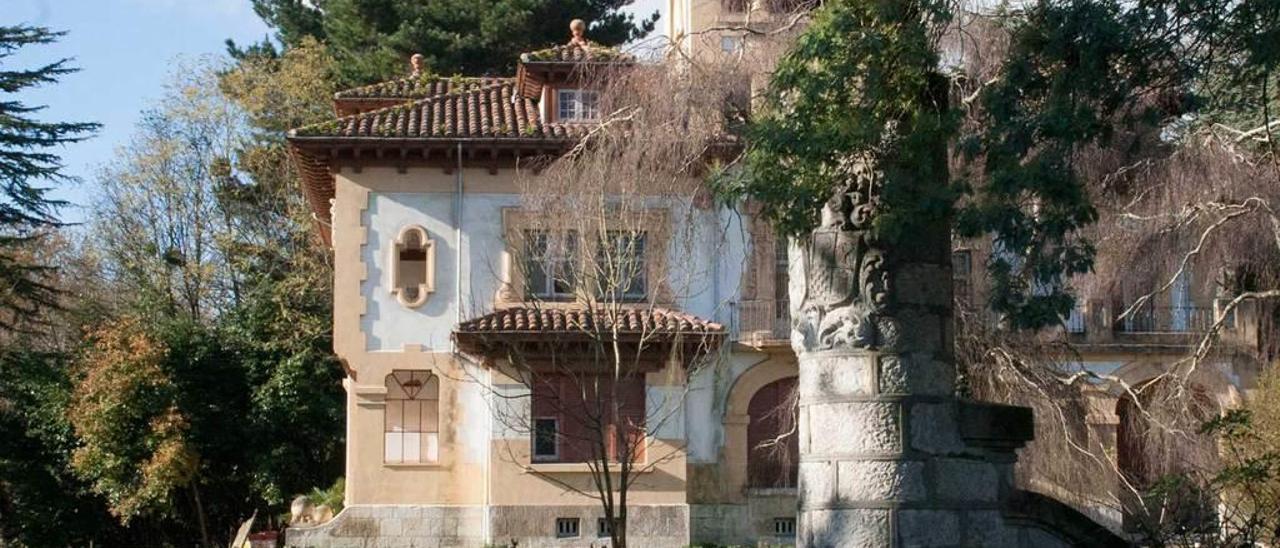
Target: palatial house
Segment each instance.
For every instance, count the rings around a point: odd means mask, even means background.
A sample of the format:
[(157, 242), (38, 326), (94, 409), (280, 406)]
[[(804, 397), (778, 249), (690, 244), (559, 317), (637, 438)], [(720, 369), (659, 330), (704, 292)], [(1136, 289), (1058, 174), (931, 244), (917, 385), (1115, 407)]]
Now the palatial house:
[[(334, 97), (336, 120), (292, 131), (288, 138), (322, 237), (334, 254), (334, 347), (347, 369), (346, 509), (333, 520), (319, 527), (290, 529), (287, 542), (295, 546), (508, 545), (600, 546), (608, 537), (599, 500), (565, 488), (569, 483), (589, 492), (589, 450), (575, 445), (568, 408), (547, 409), (543, 391), (505, 375), (499, 348), (569, 338), (583, 326), (620, 321), (623, 341), (642, 332), (658, 357), (652, 367), (613, 392), (628, 400), (630, 435), (645, 438), (636, 460), (645, 468), (629, 491), (628, 537), (635, 546), (683, 546), (695, 541), (791, 543), (795, 530), (796, 438), (770, 451), (751, 451), (763, 440), (779, 437), (786, 426), (776, 412), (796, 381), (796, 362), (787, 345), (786, 260), (769, 231), (727, 210), (703, 204), (695, 217), (646, 210), (642, 229), (627, 229), (650, 284), (638, 282), (617, 312), (594, 311), (563, 298), (568, 290), (512, 246), (538, 236), (527, 229), (517, 178), (538, 178), (530, 160), (561, 155), (599, 121), (596, 92), (575, 75), (584, 64), (625, 65), (633, 61), (614, 50), (564, 46), (523, 55), (514, 78), (407, 78), (339, 92)], [(716, 273), (696, 290), (656, 295), (666, 267)], [(690, 377), (672, 347), (695, 341), (715, 363)], [(669, 234), (691, 232), (719, 241), (712, 247), (691, 250), (670, 244)], [(515, 428), (499, 406), (521, 400), (524, 425)]]

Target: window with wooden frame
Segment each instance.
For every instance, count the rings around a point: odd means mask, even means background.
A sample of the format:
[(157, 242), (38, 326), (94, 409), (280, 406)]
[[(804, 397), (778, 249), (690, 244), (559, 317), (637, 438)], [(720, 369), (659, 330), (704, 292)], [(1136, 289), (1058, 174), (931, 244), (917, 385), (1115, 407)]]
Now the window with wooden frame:
[(647, 297), (647, 276), (646, 243), (647, 235), (645, 231), (621, 231), (609, 230), (597, 245), (595, 276), (598, 296), (621, 301), (641, 301)]
[[(621, 213), (605, 221), (605, 227), (574, 224), (557, 216), (518, 208), (503, 208), (503, 221), (508, 250), (502, 262), (506, 279), (497, 293), (495, 304), (499, 306), (536, 301), (565, 302), (592, 297), (598, 299), (616, 299), (622, 302), (642, 302), (671, 303), (673, 298), (664, 275), (667, 263), (665, 250), (670, 236), (666, 210), (656, 209)], [(623, 227), (644, 227), (639, 230)]]
[(532, 458), (535, 462), (550, 461), (555, 461), (559, 459), (560, 455), (559, 445), (560, 439), (559, 419), (552, 417), (535, 417), (533, 422), (532, 445)]
[(524, 231), (523, 269), (526, 295), (537, 299), (557, 301), (574, 299), (579, 268), (578, 237), (576, 231), (555, 231), (530, 229)]
[(413, 225), (403, 228), (391, 245), (388, 271), (390, 276), (389, 285), (392, 293), (402, 305), (409, 307), (417, 307), (422, 305), (434, 290), (435, 247), (426, 230), (420, 226)]
[(532, 425), (531, 440), (533, 461), (568, 463), (598, 462), (603, 456), (616, 463), (628, 457), (632, 463), (643, 462), (645, 451), (645, 383), (642, 375), (632, 378), (615, 380), (601, 376), (548, 373), (536, 376), (533, 383), (532, 398)]
[(599, 119), (598, 98), (598, 92), (593, 90), (573, 89), (559, 89), (556, 96), (557, 102), (557, 112), (558, 120), (566, 122), (591, 122)]
[(439, 461), (439, 378), (429, 371), (413, 370), (396, 370), (386, 377), (386, 388), (384, 428), (384, 462), (391, 464), (433, 463)]

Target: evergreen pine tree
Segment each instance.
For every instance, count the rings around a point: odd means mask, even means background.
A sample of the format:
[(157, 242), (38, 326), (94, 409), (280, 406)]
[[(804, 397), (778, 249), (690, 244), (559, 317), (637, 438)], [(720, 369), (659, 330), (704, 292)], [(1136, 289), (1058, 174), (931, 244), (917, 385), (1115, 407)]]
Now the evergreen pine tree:
[[(424, 54), (426, 67), (436, 74), (505, 75), (513, 71), (519, 53), (563, 43), (568, 39), (568, 22), (577, 17), (590, 23), (589, 39), (604, 45), (616, 45), (645, 36), (654, 30), (658, 13), (639, 19), (620, 10), (635, 0), (434, 0), (430, 2), (397, 0), (252, 0), (256, 12), (269, 25), (286, 48), (293, 47), (309, 36), (326, 44), (336, 59), (340, 86), (345, 87), (379, 81), (406, 73), (408, 57), (416, 53)], [(241, 49), (229, 43), (233, 56), (275, 51), (274, 45), (260, 44)]]
[(0, 26), (0, 328), (12, 328), (18, 318), (31, 316), (41, 308), (55, 305), (57, 292), (47, 279), (52, 267), (38, 261), (35, 245), (50, 230), (61, 225), (55, 214), (63, 203), (48, 196), (51, 185), (66, 182), (71, 178), (62, 172), (62, 162), (52, 148), (88, 138), (99, 124), (79, 122), (42, 122), (35, 117), (44, 106), (30, 106), (15, 98), (22, 90), (56, 82), (60, 77), (79, 70), (68, 65), (69, 59), (62, 59), (46, 65), (28, 69), (10, 67), (7, 61), (22, 47), (55, 42), (62, 34), (45, 28), (20, 25), (16, 26)]

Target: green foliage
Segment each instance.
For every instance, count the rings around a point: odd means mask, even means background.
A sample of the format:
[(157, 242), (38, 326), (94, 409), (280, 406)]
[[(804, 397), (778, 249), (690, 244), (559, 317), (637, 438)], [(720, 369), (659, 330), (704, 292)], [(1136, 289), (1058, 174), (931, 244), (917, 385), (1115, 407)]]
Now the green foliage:
[(314, 488), (307, 496), (314, 505), (328, 507), (335, 515), (343, 509), (345, 497), (345, 478), (339, 478), (327, 489)]
[(956, 130), (957, 116), (947, 105), (936, 72), (938, 57), (931, 30), (950, 16), (942, 3), (925, 2), (851, 1), (828, 2), (778, 65), (765, 98), (765, 108), (747, 129), (746, 169), (739, 175), (720, 178), (721, 192), (734, 196), (749, 196), (762, 204), (762, 213), (784, 233), (798, 236), (817, 225), (822, 207), (840, 193), (849, 192), (858, 164), (873, 166), (883, 189), (875, 226), (880, 241), (891, 242), (907, 233), (913, 223), (947, 216), (953, 200), (945, 164), (940, 162), (939, 148)]
[[(1280, 8), (1268, 1), (1173, 0), (1133, 3), (1112, 0), (1043, 0), (1004, 15), (1011, 43), (997, 76), (974, 96), (973, 109), (960, 134), (956, 109), (942, 105), (933, 80), (938, 69), (937, 40), (950, 18), (944, 3), (839, 0), (825, 3), (774, 72), (762, 114), (748, 125), (745, 170), (719, 177), (723, 194), (760, 201), (763, 214), (788, 234), (801, 235), (818, 223), (823, 205), (849, 191), (850, 165), (872, 166), (883, 186), (875, 226), (881, 243), (891, 245), (915, 223), (955, 215), (961, 237), (993, 237), (996, 246), (987, 267), (992, 278), (991, 307), (1005, 316), (1013, 327), (1034, 328), (1059, 323), (1073, 305), (1067, 281), (1093, 267), (1094, 246), (1078, 232), (1098, 218), (1077, 162), (1082, 151), (1111, 145), (1118, 131), (1154, 135), (1209, 103), (1235, 104), (1229, 92), (1249, 85), (1264, 89), (1273, 80), (1280, 49), (1273, 38), (1280, 32)], [(953, 143), (959, 169), (951, 172), (929, 157), (939, 142)], [(1121, 153), (1150, 155), (1163, 146), (1154, 136)]]
[(1204, 424), (1201, 433), (1217, 436), (1223, 461), (1222, 466), (1210, 483), (1213, 489), (1221, 494), (1219, 505), (1227, 538), (1237, 545), (1274, 544), (1280, 540), (1280, 372), (1273, 367), (1261, 375), (1257, 388), (1243, 408), (1230, 410)]
[(341, 474), (343, 449), (343, 370), (332, 352), (331, 268), (325, 250), (316, 243), (309, 214), (283, 140), (283, 128), (329, 116), (324, 105), (332, 95), (332, 60), (321, 45), (311, 43), (280, 55), (245, 58), (233, 67), (204, 65), (186, 68), (115, 166), (96, 207), (94, 250), (104, 251), (98, 266), (111, 306), (85, 307), (86, 323), (107, 326), (90, 337), (91, 346), (80, 356), (69, 413), (79, 442), (72, 468), (131, 530), (144, 527), (157, 534), (146, 544), (188, 544), (191, 538), (215, 539), (256, 510), (271, 515), (283, 508), (290, 496), (333, 481)]
[(519, 54), (567, 41), (569, 20), (578, 17), (591, 23), (589, 38), (604, 45), (614, 45), (645, 36), (654, 29), (657, 14), (639, 21), (619, 10), (634, 0), (442, 0), (427, 2), (408, 0), (253, 0), (255, 10), (277, 33), (277, 38), (288, 48), (295, 47), (309, 37), (328, 44), (338, 62), (339, 83), (346, 87), (378, 81), (408, 72), (407, 59), (416, 52), (425, 55), (425, 67), (435, 74), (505, 74), (511, 71)]
[(81, 445), (75, 450), (71, 465), (76, 473), (91, 484), (94, 491), (106, 497), (112, 512), (125, 523), (136, 516), (154, 513), (170, 505), (173, 491), (192, 483), (200, 459), (190, 441), (190, 423), (179, 407), (179, 391), (165, 365), (171, 355), (166, 347), (143, 329), (136, 319), (124, 319), (105, 326), (94, 335), (94, 342), (84, 358), (68, 413)]
[(65, 356), (13, 345), (0, 350), (0, 440), (0, 484), (0, 538), (19, 546), (57, 546), (86, 545), (91, 538), (103, 543), (129, 544), (127, 532), (116, 527), (102, 499), (90, 493), (87, 485), (70, 473), (68, 458), (76, 444), (73, 430), (64, 412), (71, 392)]
[[(27, 105), (11, 96), (39, 86), (56, 83), (59, 78), (77, 70), (68, 65), (69, 60), (63, 59), (31, 69), (12, 69), (0, 71), (0, 329), (13, 328), (17, 319), (34, 315), (41, 308), (57, 306), (57, 293), (47, 280), (52, 268), (34, 261), (32, 249), (48, 229), (58, 226), (56, 210), (63, 203), (48, 197), (49, 187), (39, 183), (55, 184), (67, 181), (59, 158), (51, 149), (88, 138), (99, 126), (92, 123), (42, 122), (34, 116), (45, 107)], [(0, 66), (23, 47), (53, 43), (62, 35), (41, 27), (19, 26), (0, 26)]]

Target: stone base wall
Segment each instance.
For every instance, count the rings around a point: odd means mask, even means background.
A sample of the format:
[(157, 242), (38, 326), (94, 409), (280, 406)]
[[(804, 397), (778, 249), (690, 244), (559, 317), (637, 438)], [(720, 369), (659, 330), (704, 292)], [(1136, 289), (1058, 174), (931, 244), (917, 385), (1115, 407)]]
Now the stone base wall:
[[(346, 508), (331, 521), (315, 527), (291, 527), (286, 532), (284, 545), (297, 548), (473, 548), (508, 546), (524, 548), (554, 547), (559, 548), (602, 548), (609, 545), (609, 539), (598, 535), (598, 520), (604, 516), (599, 506), (492, 506), (358, 505)], [(690, 507), (686, 505), (646, 505), (629, 507), (629, 541), (634, 546), (662, 548), (682, 548), (689, 544)], [(578, 518), (580, 534), (572, 538), (557, 537), (556, 522), (560, 518)], [(485, 535), (486, 511), (490, 533)]]
[[(558, 505), (538, 506), (497, 506), (489, 507), (492, 545), (534, 548), (550, 547), (561, 548), (598, 548), (609, 546), (609, 538), (598, 534), (598, 522), (603, 516), (603, 510), (597, 505), (565, 506)], [(689, 545), (690, 506), (682, 505), (638, 505), (628, 507), (628, 543), (633, 546), (663, 548), (667, 547), (680, 548)], [(556, 522), (558, 518), (576, 518), (580, 521), (578, 537), (566, 538), (557, 537)]]
[(479, 506), (360, 505), (346, 508), (331, 521), (314, 527), (291, 527), (286, 531), (285, 546), (300, 548), (424, 548), (428, 547), (479, 548), (486, 546), (487, 542), (483, 537), (484, 523), (484, 508)]
[(775, 518), (796, 518), (796, 495), (792, 492), (787, 494), (749, 494), (747, 504), (699, 504), (690, 506), (692, 544), (755, 546), (791, 546), (795, 544), (795, 535), (778, 535), (775, 530)]

